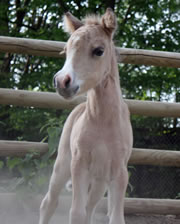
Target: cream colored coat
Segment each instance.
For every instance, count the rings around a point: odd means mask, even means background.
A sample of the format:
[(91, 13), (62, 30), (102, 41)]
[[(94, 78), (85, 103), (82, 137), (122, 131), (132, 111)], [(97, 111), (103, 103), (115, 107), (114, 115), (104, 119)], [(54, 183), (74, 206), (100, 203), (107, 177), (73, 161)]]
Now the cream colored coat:
[(55, 75), (54, 80), (55, 86), (60, 95), (65, 98), (69, 98), (87, 92), (87, 101), (74, 109), (66, 121), (60, 141), (59, 145), (58, 154), (54, 167), (53, 173), (50, 181), (49, 190), (41, 204), (40, 213), (40, 220), (39, 224), (48, 224), (49, 220), (57, 206), (59, 193), (71, 175), (73, 194), (72, 205), (70, 213), (70, 224), (88, 224), (92, 223), (92, 214), (97, 203), (103, 196), (107, 189), (109, 197), (109, 210), (108, 212), (110, 224), (124, 224), (124, 198), (128, 180), (127, 163), (131, 154), (132, 144), (132, 132), (127, 105), (123, 101), (119, 83), (119, 77), (114, 45), (112, 39), (116, 26), (116, 19), (114, 14), (111, 9), (108, 9), (102, 18), (93, 16), (87, 17), (83, 23), (74, 17), (68, 12), (65, 17), (66, 27), (71, 34), (65, 50), (67, 57), (64, 67)]

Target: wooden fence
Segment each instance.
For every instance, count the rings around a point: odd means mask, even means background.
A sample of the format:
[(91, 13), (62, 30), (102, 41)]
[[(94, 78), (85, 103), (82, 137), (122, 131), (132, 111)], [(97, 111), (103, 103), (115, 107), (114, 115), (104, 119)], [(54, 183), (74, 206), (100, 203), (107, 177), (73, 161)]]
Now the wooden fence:
[[(71, 101), (66, 101), (61, 98), (55, 93), (43, 92), (39, 92), (20, 90), (4, 89), (0, 88), (0, 104), (7, 105), (26, 106), (30, 107), (62, 109), (71, 109), (80, 103), (86, 100), (85, 96), (78, 97)], [(51, 41), (27, 39), (22, 38), (4, 37), (0, 36), (0, 51), (4, 52), (35, 55), (41, 56), (62, 57), (59, 53), (65, 46), (64, 42)], [(165, 52), (117, 48), (118, 62), (123, 63), (150, 65), (180, 68), (180, 54), (178, 53)], [(147, 165), (170, 166), (180, 167), (180, 151), (174, 151), (147, 149), (134, 149), (129, 162), (131, 164)], [(126, 199), (126, 207), (128, 207), (128, 213), (132, 213), (137, 212), (137, 213), (168, 214), (180, 214), (180, 201), (176, 200), (166, 200), (136, 199)], [(164, 117), (180, 117), (180, 103), (172, 103), (156, 102), (132, 100), (125, 100), (131, 113), (140, 115)], [(49, 149), (47, 143), (28, 142), (6, 141), (0, 140), (0, 156), (16, 156), (23, 157), (27, 152), (34, 151), (43, 154)]]
[[(73, 100), (69, 100), (67, 101), (62, 98), (57, 94), (56, 93), (44, 92), (36, 92), (32, 91), (18, 90), (6, 89), (0, 88), (0, 104), (7, 105), (25, 106), (42, 108), (65, 109), (72, 109), (80, 103), (84, 102), (87, 98), (84, 96), (80, 96), (76, 98)], [(132, 114), (149, 116), (164, 117), (180, 117), (180, 104), (178, 103), (155, 102), (148, 101), (132, 100), (125, 100), (128, 106), (131, 113)]]
[[(60, 52), (64, 49), (65, 43), (63, 42), (30, 39), (20, 38), (8, 37), (0, 36), (0, 50), (1, 52), (5, 52), (23, 54), (27, 54), (40, 56), (57, 57), (62, 57), (65, 55), (60, 55), (59, 52)], [(116, 50), (118, 58), (118, 62), (124, 63), (126, 64), (131, 63), (129, 64), (147, 65), (162, 66), (179, 68), (180, 66), (180, 54), (176, 53), (161, 51), (140, 50), (136, 49), (122, 48), (117, 47)]]
[[(178, 151), (159, 150), (151, 149), (144, 149), (134, 148), (131, 157), (129, 161), (130, 164), (135, 165), (146, 165), (167, 166), (171, 166), (180, 167), (180, 152)], [(47, 152), (48, 150), (48, 144), (46, 143), (31, 142), (19, 141), (8, 141), (0, 140), (0, 157), (10, 156), (11, 157), (15, 157), (13, 156), (19, 157), (23, 157), (29, 152), (33, 152), (37, 153), (41, 155)]]

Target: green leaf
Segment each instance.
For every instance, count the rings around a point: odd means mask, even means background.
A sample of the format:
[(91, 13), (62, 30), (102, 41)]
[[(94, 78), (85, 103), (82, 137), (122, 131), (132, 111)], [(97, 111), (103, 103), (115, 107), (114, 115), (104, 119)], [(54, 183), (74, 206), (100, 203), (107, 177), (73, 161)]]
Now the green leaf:
[(20, 158), (16, 158), (10, 159), (10, 157), (7, 161), (7, 165), (10, 170), (14, 169), (14, 168), (22, 163), (22, 160)]

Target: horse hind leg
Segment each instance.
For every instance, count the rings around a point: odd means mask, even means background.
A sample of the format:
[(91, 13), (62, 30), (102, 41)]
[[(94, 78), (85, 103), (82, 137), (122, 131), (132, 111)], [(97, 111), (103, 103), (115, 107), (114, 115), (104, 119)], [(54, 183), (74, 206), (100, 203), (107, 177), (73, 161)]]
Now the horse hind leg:
[(48, 223), (56, 208), (58, 204), (58, 196), (60, 192), (63, 188), (67, 181), (69, 180), (70, 176), (70, 162), (71, 160), (70, 149), (69, 152), (67, 152), (62, 155), (58, 155), (58, 156), (55, 163), (52, 175), (50, 180), (49, 189), (42, 202), (40, 208), (40, 217), (39, 224), (48, 224)]

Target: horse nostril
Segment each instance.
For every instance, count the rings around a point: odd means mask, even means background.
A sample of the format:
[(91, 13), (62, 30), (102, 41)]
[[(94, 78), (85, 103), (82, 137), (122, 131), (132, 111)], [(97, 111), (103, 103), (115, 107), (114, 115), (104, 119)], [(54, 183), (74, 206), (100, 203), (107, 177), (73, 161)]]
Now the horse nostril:
[(71, 77), (68, 75), (67, 74), (64, 78), (62, 84), (64, 89), (65, 87), (66, 89), (70, 86), (71, 82)]

